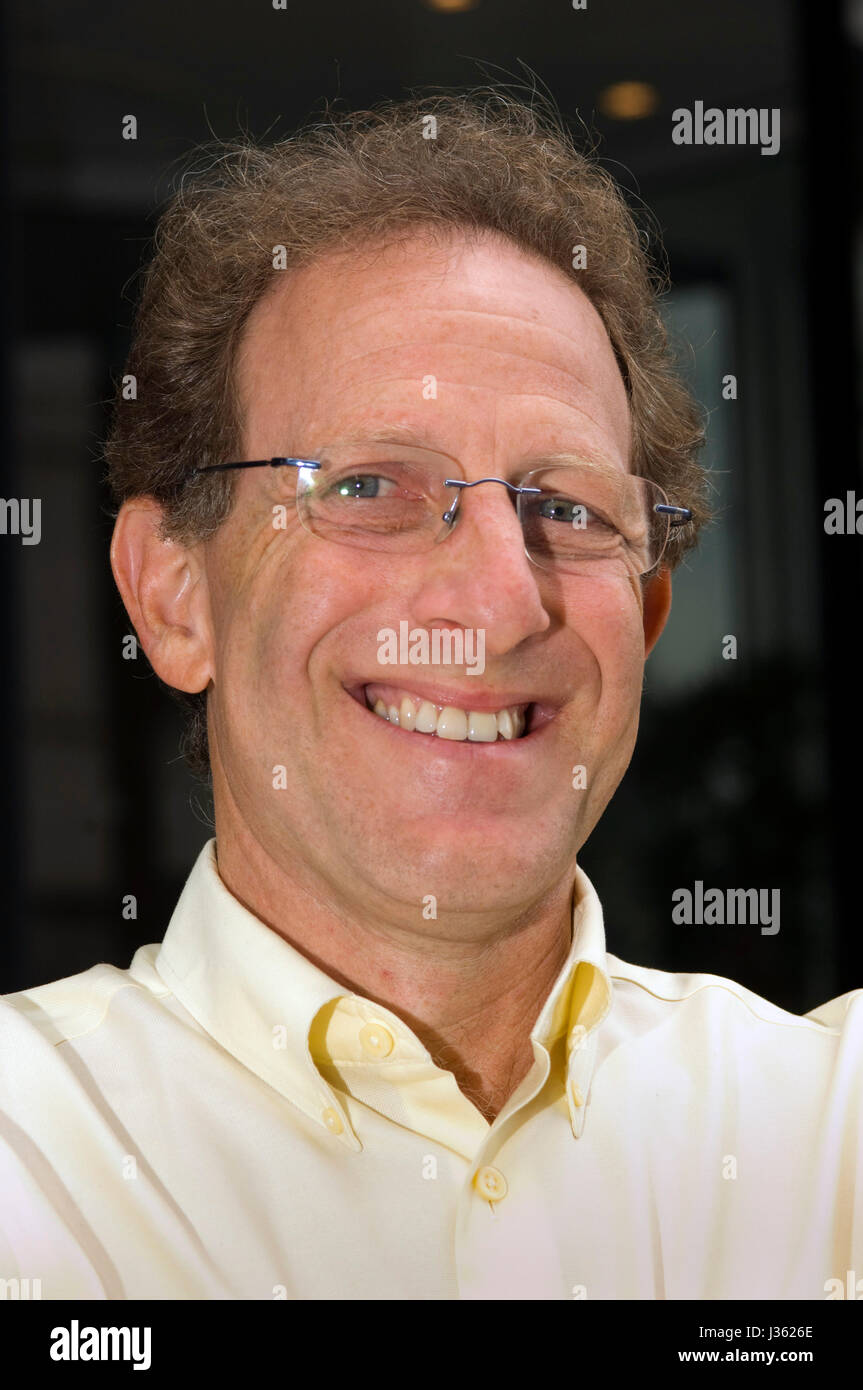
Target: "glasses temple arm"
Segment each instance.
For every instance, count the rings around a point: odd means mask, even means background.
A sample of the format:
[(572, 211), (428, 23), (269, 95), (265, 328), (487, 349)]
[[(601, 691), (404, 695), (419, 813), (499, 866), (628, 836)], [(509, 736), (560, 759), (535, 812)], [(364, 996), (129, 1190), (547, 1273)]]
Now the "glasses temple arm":
[(654, 511), (660, 513), (668, 515), (671, 526), (679, 526), (691, 521), (693, 517), (693, 513), (691, 509), (677, 505), (671, 504), (654, 504)]
[(318, 470), (321, 466), (320, 462), (301, 458), (281, 457), (275, 457), (270, 459), (241, 462), (233, 462), (210, 465), (193, 469), (193, 474), (198, 474), (210, 471), (221, 471), (261, 467), (295, 466)]

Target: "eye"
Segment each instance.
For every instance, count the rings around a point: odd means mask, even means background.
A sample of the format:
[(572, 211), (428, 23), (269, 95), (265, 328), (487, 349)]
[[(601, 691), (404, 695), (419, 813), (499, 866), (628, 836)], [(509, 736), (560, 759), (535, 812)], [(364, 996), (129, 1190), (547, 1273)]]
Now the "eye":
[(369, 499), (385, 496), (392, 496), (392, 490), (398, 486), (392, 480), (381, 474), (353, 474), (337, 480), (331, 483), (330, 492), (346, 498)]
[(330, 499), (374, 500), (411, 503), (418, 501), (436, 492), (434, 480), (424, 471), (396, 460), (388, 460), (380, 462), (344, 466), (319, 478), (315, 490)]
[(589, 508), (586, 504), (567, 497), (553, 494), (547, 494), (535, 503), (538, 514), (543, 520), (554, 521), (578, 530), (615, 529), (598, 512)]

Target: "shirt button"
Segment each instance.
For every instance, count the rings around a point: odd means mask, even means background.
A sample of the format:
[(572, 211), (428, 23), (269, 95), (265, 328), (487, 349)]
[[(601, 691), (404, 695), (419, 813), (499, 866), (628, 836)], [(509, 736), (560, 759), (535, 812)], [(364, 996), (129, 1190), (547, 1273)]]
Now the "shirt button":
[(581, 1107), (584, 1103), (584, 1097), (582, 1091), (573, 1081), (570, 1085), (571, 1093), (573, 1102), (576, 1107)]
[(508, 1188), (506, 1180), (501, 1172), (492, 1166), (485, 1166), (476, 1173), (474, 1180), (474, 1185), (479, 1195), (491, 1202), (499, 1201), (507, 1194)]
[(333, 1134), (338, 1135), (343, 1131), (343, 1123), (337, 1111), (331, 1107), (326, 1107), (322, 1113), (322, 1118), (327, 1127)]
[(360, 1030), (359, 1039), (364, 1052), (368, 1055), (375, 1058), (382, 1058), (388, 1056), (394, 1048), (394, 1040), (392, 1035), (386, 1027), (379, 1023), (368, 1023)]

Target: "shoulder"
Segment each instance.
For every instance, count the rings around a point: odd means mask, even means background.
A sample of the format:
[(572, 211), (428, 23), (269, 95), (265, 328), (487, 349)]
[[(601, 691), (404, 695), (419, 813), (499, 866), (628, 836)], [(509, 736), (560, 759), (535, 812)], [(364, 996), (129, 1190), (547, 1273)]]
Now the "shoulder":
[(792, 1013), (731, 978), (707, 973), (676, 973), (631, 964), (609, 953), (607, 958), (617, 1010), (657, 1022), (723, 1020), (730, 1026), (767, 1038), (794, 1035), (832, 1043), (842, 1042), (863, 1050), (863, 988), (853, 989), (801, 1014)]
[(166, 994), (170, 992), (155, 970), (153, 962), (159, 949), (158, 944), (140, 947), (127, 970), (104, 963), (95, 965), (81, 973), (26, 990), (0, 996), (0, 1058), (10, 1058), (7, 1048), (22, 1044), (28, 1038), (35, 1046), (40, 1042), (55, 1045), (91, 1034), (104, 1023), (113, 1003), (121, 992), (130, 989), (152, 995)]
[(744, 1132), (760, 1136), (767, 1121), (780, 1135), (805, 1134), (813, 1140), (825, 1134), (863, 1136), (863, 989), (852, 990), (802, 1014), (791, 1013), (731, 978), (705, 973), (676, 973), (636, 966), (609, 955), (607, 965), (613, 988), (612, 1006), (598, 1037), (598, 1066), (635, 1098), (643, 1092), (655, 1103), (660, 1097), (667, 1113), (686, 1115), (685, 1124), (697, 1124), (697, 1116), (734, 1117)]
[(39, 1283), (39, 1297), (99, 1299), (112, 1296), (116, 1280), (89, 1223), (94, 1194), (117, 1194), (117, 1180), (130, 1139), (115, 1126), (103, 1085), (108, 1076), (124, 1081), (130, 1041), (136, 1053), (146, 1055), (139, 1019), (164, 1012), (157, 995), (169, 993), (152, 966), (159, 947), (141, 947), (127, 970), (100, 963), (76, 975), (0, 997), (0, 1279)]
[(12, 1112), (23, 1103), (29, 1109), (42, 1097), (48, 1097), (69, 1080), (69, 1069), (75, 1054), (83, 1051), (90, 1057), (103, 1059), (107, 1066), (116, 1047), (129, 1033), (130, 1017), (135, 1019), (138, 1034), (141, 1020), (161, 1013), (160, 1000), (171, 992), (155, 970), (154, 961), (159, 949), (158, 944), (140, 947), (127, 970), (102, 962), (81, 973), (33, 988), (0, 996), (0, 1111)]

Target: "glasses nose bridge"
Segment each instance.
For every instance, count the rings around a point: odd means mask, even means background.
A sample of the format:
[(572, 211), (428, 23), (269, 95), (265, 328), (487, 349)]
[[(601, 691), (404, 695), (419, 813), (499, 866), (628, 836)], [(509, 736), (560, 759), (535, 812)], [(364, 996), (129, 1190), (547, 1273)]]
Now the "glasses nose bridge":
[(445, 485), (458, 487), (458, 492), (452, 506), (444, 514), (442, 518), (452, 528), (457, 518), (459, 504), (463, 489), (472, 488), (481, 484), (491, 482), (497, 483), (507, 488), (510, 493), (517, 496), (524, 492), (535, 492), (539, 489), (525, 488), (511, 483), (506, 480), (493, 476), (489, 476), (469, 482), (465, 480), (445, 478)]
[(446, 484), (456, 486), (460, 489), (471, 488), (489, 482), (495, 482), (501, 484), (512, 492), (519, 493), (522, 489), (518, 486), (510, 483), (506, 480), (493, 476), (489, 476), (469, 482), (465, 480), (457, 479), (445, 479)]

